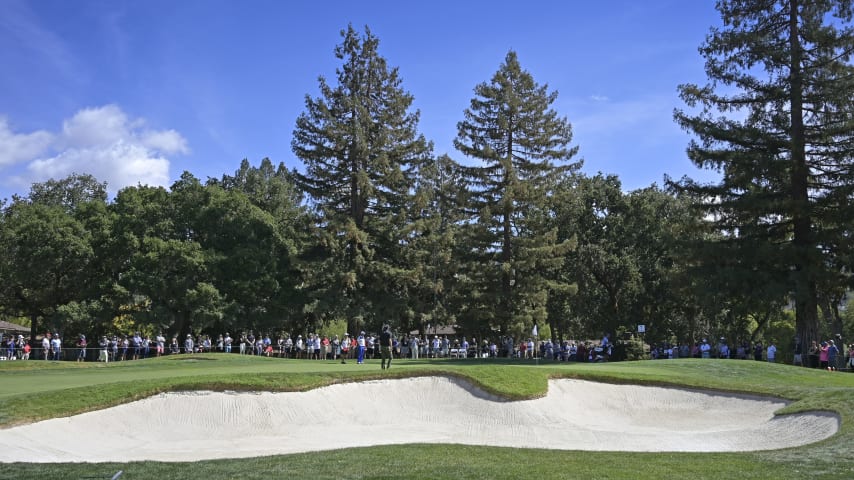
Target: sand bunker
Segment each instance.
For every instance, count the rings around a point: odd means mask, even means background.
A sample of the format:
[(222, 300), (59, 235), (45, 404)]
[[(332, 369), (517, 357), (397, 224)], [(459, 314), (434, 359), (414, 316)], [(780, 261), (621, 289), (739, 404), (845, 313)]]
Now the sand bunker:
[(839, 418), (825, 413), (773, 416), (786, 402), (775, 399), (717, 394), (667, 388), (606, 384), (564, 379), (550, 381), (547, 397), (528, 401), (504, 402), (453, 378), (428, 377), (335, 385), (307, 392), (289, 393), (232, 393), (198, 392), (170, 393), (99, 411), (7, 429), (0, 436), (0, 462), (124, 462), (141, 460), (176, 461), (251, 457), (374, 445), (417, 443), (444, 443), (575, 450), (719, 452), (776, 449), (802, 445), (825, 439), (838, 431)]

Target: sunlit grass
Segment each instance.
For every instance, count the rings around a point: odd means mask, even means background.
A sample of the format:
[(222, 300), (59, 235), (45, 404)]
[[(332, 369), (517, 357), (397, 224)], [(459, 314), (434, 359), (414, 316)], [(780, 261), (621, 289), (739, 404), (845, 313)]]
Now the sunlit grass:
[[(383, 446), (249, 459), (180, 463), (138, 462), (126, 464), (18, 464), (0, 466), (0, 478), (42, 478), (46, 475), (75, 479), (124, 471), (123, 478), (267, 478), (309, 475), (312, 479), (333, 478), (609, 478), (614, 479), (661, 478), (854, 478), (854, 427), (854, 374), (828, 372), (754, 361), (674, 360), (596, 364), (560, 364), (544, 361), (472, 360), (396, 360), (391, 370), (380, 371), (378, 359), (362, 366), (329, 361), (301, 361), (215, 354), (199, 356), (168, 357), (110, 364), (43, 362), (0, 362), (0, 425), (11, 425), (109, 407), (162, 392), (190, 390), (297, 391), (334, 383), (422, 375), (451, 375), (464, 378), (492, 393), (516, 400), (545, 395), (549, 378), (570, 377), (609, 382), (664, 385), (776, 396), (794, 402), (782, 412), (821, 410), (836, 412), (842, 420), (840, 433), (825, 441), (799, 448), (765, 452), (713, 454), (578, 452), (447, 445)], [(293, 428), (311, 428), (302, 424)]]

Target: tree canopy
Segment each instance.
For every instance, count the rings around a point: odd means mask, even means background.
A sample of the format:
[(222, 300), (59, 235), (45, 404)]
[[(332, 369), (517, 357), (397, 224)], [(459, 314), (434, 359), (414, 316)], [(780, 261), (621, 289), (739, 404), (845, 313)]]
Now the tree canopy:
[(458, 156), (433, 154), (433, 145), (418, 132), (419, 114), (397, 68), (389, 65), (370, 29), (345, 28), (333, 53), (339, 64), (334, 79), (318, 78), (318, 95), (305, 95), (305, 110), (296, 118), (291, 147), (302, 169), (263, 159), (256, 166), (244, 158), (234, 172), (203, 182), (187, 171), (168, 188), (142, 185), (123, 188), (110, 200), (106, 184), (85, 173), (34, 184), (28, 195), (0, 201), (0, 315), (28, 320), (34, 337), (48, 330), (95, 335), (139, 331), (169, 335), (240, 333), (276, 334), (316, 332), (331, 325), (375, 331), (386, 322), (402, 333), (452, 325), (461, 335), (519, 342), (537, 325), (556, 340), (588, 340), (608, 332), (622, 338), (646, 324), (646, 342), (689, 342), (713, 335), (743, 343), (795, 329), (801, 343), (839, 332), (849, 323), (842, 305), (851, 288), (854, 142), (851, 1), (790, 1), (720, 0), (723, 27), (713, 28), (701, 48), (709, 84), (678, 86), (685, 106), (675, 111), (675, 121), (694, 136), (686, 152), (696, 166), (721, 173), (719, 180), (703, 184), (686, 178), (625, 192), (618, 175), (584, 175), (569, 120), (556, 109), (558, 95), (521, 66), (517, 53), (510, 50), (489, 80), (476, 85), (469, 106), (462, 106), (454, 143)]

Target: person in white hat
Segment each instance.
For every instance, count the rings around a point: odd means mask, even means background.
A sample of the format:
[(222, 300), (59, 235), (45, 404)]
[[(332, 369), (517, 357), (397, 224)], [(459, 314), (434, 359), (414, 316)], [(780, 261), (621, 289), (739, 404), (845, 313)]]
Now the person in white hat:
[(363, 364), (365, 355), (366, 347), (365, 332), (362, 330), (357, 338), (357, 364)]

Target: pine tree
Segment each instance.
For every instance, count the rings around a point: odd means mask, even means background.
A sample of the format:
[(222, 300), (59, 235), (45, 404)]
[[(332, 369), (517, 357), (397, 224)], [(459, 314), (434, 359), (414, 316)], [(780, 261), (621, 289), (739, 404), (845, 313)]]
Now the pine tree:
[(580, 162), (569, 163), (578, 147), (569, 147), (572, 137), (571, 124), (551, 109), (558, 92), (549, 92), (547, 85), (538, 85), (529, 72), (522, 70), (515, 52), (510, 51), (490, 82), (479, 84), (463, 121), (459, 122), (455, 147), (466, 156), (480, 161), (482, 165), (464, 168), (466, 183), (470, 190), (469, 210), (470, 220), (467, 239), (470, 249), (469, 278), (479, 287), (470, 309), (474, 322), (494, 318), (502, 331), (514, 333), (528, 332), (534, 322), (544, 323), (549, 289), (549, 275), (562, 264), (562, 256), (571, 245), (567, 242), (558, 242), (555, 229), (549, 229), (549, 196), (560, 177), (580, 168)]
[(406, 267), (416, 273), (417, 281), (409, 299), (409, 330), (416, 329), (423, 333), (428, 325), (434, 326), (455, 325), (457, 313), (468, 304), (460, 299), (466, 293), (458, 288), (456, 283), (460, 269), (461, 249), (465, 248), (459, 241), (460, 224), (463, 218), (462, 209), (464, 191), (461, 187), (460, 166), (447, 155), (442, 155), (420, 169), (411, 211), (412, 217), (408, 223), (402, 253)]
[(379, 41), (367, 27), (362, 36), (350, 26), (341, 33), (343, 41), (334, 52), (343, 65), (337, 69), (337, 85), (331, 87), (323, 77), (319, 79), (321, 96), (317, 98), (306, 97), (306, 110), (297, 118), (292, 147), (296, 155), (305, 165), (305, 173), (294, 175), (295, 183), (308, 195), (319, 216), (318, 243), (311, 256), (312, 289), (316, 292), (316, 301), (308, 307), (315, 320), (330, 312), (347, 315), (350, 329), (356, 329), (362, 321), (383, 321), (374, 317), (404, 308), (396, 299), (408, 281), (408, 272), (400, 271), (398, 247), (414, 185), (413, 177), (420, 165), (429, 158), (431, 146), (417, 131), (419, 112), (409, 112), (414, 97), (402, 89), (397, 68), (390, 68), (378, 51)]
[(724, 236), (713, 247), (722, 257), (737, 259), (742, 272), (760, 271), (757, 281), (769, 273), (786, 280), (777, 297), (784, 298), (793, 291), (798, 339), (805, 345), (818, 336), (817, 289), (820, 284), (844, 281), (832, 266), (839, 255), (843, 256), (852, 216), (850, 202), (854, 180), (851, 157), (854, 150), (854, 124), (852, 98), (854, 91), (854, 70), (849, 62), (854, 45), (854, 33), (850, 26), (852, 12), (850, 0), (790, 0), (783, 2), (751, 0), (720, 0), (717, 5), (723, 20), (723, 28), (713, 29), (700, 49), (710, 83), (702, 87), (690, 84), (679, 86), (682, 99), (698, 112), (676, 110), (676, 122), (699, 138), (691, 143), (687, 153), (696, 166), (721, 172), (721, 181), (702, 185), (685, 178), (673, 186), (694, 196)]

